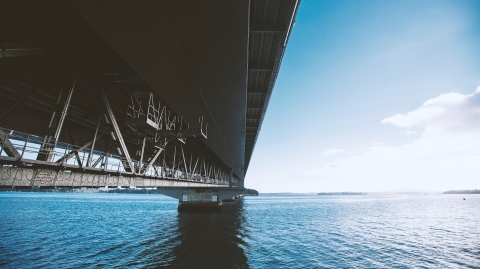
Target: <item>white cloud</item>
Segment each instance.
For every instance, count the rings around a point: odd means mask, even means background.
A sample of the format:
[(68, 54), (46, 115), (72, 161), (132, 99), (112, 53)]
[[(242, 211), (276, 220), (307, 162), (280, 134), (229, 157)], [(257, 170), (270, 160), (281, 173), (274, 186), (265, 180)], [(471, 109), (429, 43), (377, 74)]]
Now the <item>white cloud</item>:
[(327, 156), (329, 155), (341, 153), (347, 151), (343, 149), (333, 149), (325, 151), (323, 155)]
[(380, 122), (384, 124), (388, 123), (401, 127), (418, 127), (419, 133), (418, 137), (412, 142), (399, 146), (376, 145), (367, 149), (360, 155), (326, 164), (319, 169), (306, 171), (305, 174), (321, 179), (324, 189), (338, 190), (339, 185), (345, 186), (341, 190), (381, 191), (393, 187), (408, 187), (422, 189), (438, 190), (480, 188), (480, 86), (474, 93), (466, 95), (457, 93), (444, 94), (425, 102), (417, 109), (404, 115), (400, 114), (385, 119)]
[(412, 127), (418, 125), (444, 113), (445, 112), (442, 108), (436, 107), (422, 107), (414, 111), (410, 112), (406, 115), (397, 114), (389, 118), (382, 120), (381, 123), (385, 124), (390, 123), (402, 127)]
[(443, 94), (435, 98), (430, 99), (425, 102), (417, 109), (404, 115), (399, 114), (383, 119), (380, 123), (387, 124), (392, 124), (401, 127), (422, 127), (439, 129), (443, 131), (453, 131), (477, 129), (480, 128), (480, 86), (474, 93), (467, 95), (456, 93)]

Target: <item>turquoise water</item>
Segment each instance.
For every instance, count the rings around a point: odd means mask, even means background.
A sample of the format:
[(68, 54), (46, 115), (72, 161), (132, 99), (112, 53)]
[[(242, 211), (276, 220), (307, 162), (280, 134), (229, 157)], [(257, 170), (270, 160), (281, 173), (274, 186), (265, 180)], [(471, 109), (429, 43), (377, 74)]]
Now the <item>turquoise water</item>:
[(177, 213), (177, 201), (160, 195), (57, 193), (20, 193), (2, 192), (0, 196), (0, 267), (5, 268), (480, 268), (480, 195), (378, 196), (350, 196), (246, 197), (242, 203), (225, 205), (223, 212), (211, 213)]

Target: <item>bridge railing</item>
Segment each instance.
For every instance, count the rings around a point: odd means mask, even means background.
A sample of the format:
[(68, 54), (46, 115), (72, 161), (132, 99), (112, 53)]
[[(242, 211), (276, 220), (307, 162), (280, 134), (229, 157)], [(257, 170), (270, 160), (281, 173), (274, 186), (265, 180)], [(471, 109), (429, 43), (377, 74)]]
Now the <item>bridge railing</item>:
[[(15, 157), (23, 160), (38, 161), (38, 156), (42, 154), (49, 154), (51, 157), (51, 163), (66, 164), (80, 167), (85, 166), (88, 156), (90, 153), (90, 148), (83, 147), (63, 142), (50, 142), (48, 146), (44, 146), (44, 138), (38, 136), (22, 133), (17, 131), (0, 128), (0, 156), (11, 157)], [(121, 164), (120, 160), (115, 154), (107, 154), (96, 151), (94, 151), (92, 155), (91, 164), (95, 164), (105, 154), (107, 157), (104, 162), (106, 170), (125, 172), (125, 170)], [(5, 148), (11, 147), (14, 151), (9, 154)]]
[[(0, 159), (6, 159), (32, 165), (47, 165), (64, 166), (70, 168), (95, 168), (102, 171), (114, 173), (131, 174), (125, 170), (120, 156), (95, 150), (91, 151), (89, 147), (75, 145), (58, 141), (45, 145), (45, 138), (4, 128), (0, 128)], [(219, 177), (215, 178), (209, 177), (200, 173), (184, 171), (168, 167), (156, 166), (152, 166), (141, 176), (168, 179), (199, 182), (217, 184), (228, 184), (228, 180)], [(39, 160), (42, 154), (51, 156), (50, 161)], [(137, 160), (132, 159), (132, 162), (141, 165)], [(90, 162), (87, 163), (90, 156)]]

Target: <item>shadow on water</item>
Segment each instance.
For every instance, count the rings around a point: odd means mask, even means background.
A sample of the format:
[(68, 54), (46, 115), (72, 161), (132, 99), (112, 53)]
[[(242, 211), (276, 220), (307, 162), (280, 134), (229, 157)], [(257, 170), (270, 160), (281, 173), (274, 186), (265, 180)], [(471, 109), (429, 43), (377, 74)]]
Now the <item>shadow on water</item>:
[[(178, 213), (177, 221), (178, 225), (175, 240), (177, 244), (172, 248), (170, 253), (166, 253), (161, 249), (157, 249), (159, 255), (153, 259), (157, 262), (150, 263), (149, 268), (249, 268), (245, 251), (247, 244), (243, 239), (247, 236), (245, 226), (245, 218), (243, 206), (243, 200), (235, 203), (224, 203), (222, 212), (192, 212)], [(164, 237), (162, 233), (157, 236)], [(165, 260), (170, 260), (166, 264)], [(162, 248), (162, 245), (156, 247)]]

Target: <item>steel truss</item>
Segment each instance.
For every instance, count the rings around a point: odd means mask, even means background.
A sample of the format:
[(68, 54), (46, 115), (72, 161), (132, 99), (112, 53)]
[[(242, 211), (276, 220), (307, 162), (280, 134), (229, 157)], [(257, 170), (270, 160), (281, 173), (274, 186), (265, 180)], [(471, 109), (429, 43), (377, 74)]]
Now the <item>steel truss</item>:
[(65, 100), (63, 104), (63, 109), (61, 103), (63, 92), (63, 87), (61, 90), (49, 124), (47, 134), (44, 139), (42, 145), (41, 149), (37, 157), (37, 160), (50, 161), (52, 160), (52, 152), (54, 149), (59, 137), (62, 130), (63, 124), (66, 117), (67, 113), (77, 81), (79, 73), (79, 71), (77, 71), (75, 76), (70, 84), (69, 90)]
[[(91, 137), (85, 141), (75, 141), (69, 125), (64, 126), (71, 103), (74, 99), (74, 91), (81, 91), (76, 94), (82, 99), (85, 92), (78, 88), (80, 76), (79, 71), (69, 75), (64, 87), (60, 90), (53, 107), (52, 114), (45, 138), (12, 130), (0, 128), (0, 165), (29, 168), (50, 168), (88, 173), (115, 174), (130, 177), (142, 177), (197, 182), (212, 184), (229, 185), (237, 181), (236, 176), (231, 173), (232, 169), (227, 166), (200, 141), (207, 138), (207, 124), (203, 122), (203, 117), (184, 117), (176, 115), (149, 91), (139, 91), (131, 93), (131, 102), (127, 109), (127, 118), (121, 127), (115, 114), (118, 114), (118, 98), (108, 92), (109, 84), (105, 80), (94, 77), (90, 81), (97, 90), (98, 100), (93, 100), (99, 107), (98, 114)], [(72, 143), (59, 142), (60, 134), (65, 127)], [(112, 106), (112, 101), (115, 102), (116, 112)], [(126, 131), (129, 137), (123, 136)]]
[[(178, 141), (164, 144), (159, 151), (153, 151), (152, 156), (142, 163), (140, 158), (131, 160), (141, 173), (134, 173), (126, 169), (124, 165), (125, 156), (94, 150), (89, 146), (93, 144), (93, 139), (79, 146), (57, 141), (55, 149), (50, 150), (52, 162), (44, 161), (34, 159), (42, 149), (43, 138), (6, 129), (0, 128), (0, 165), (11, 167), (46, 168), (75, 171), (87, 173), (104, 174), (164, 179), (206, 183), (221, 185), (229, 185), (232, 181), (231, 169), (228, 168), (205, 149), (191, 148)], [(105, 148), (110, 149), (116, 143), (108, 139), (110, 145)], [(94, 164), (88, 165), (88, 159)]]

